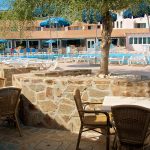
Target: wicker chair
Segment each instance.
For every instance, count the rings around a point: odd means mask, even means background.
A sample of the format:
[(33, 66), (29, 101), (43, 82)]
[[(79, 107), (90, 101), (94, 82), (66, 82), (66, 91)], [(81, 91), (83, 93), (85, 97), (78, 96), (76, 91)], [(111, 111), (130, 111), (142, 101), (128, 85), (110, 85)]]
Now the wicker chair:
[(19, 131), (20, 136), (22, 136), (21, 130), (19, 124), (18, 118), (17, 117), (17, 113), (19, 101), (19, 97), (20, 95), (21, 89), (13, 87), (7, 87), (5, 88), (1, 88), (0, 91), (0, 119), (5, 118), (7, 118), (7, 120), (13, 120), (16, 124), (17, 127)]
[(117, 106), (113, 106), (112, 109), (112, 113), (116, 129), (116, 133), (118, 140), (115, 140), (118, 142), (113, 142), (117, 144), (115, 144), (114, 149), (125, 150), (143, 150), (144, 146), (144, 141), (148, 135), (148, 128), (150, 124), (150, 110), (146, 108), (140, 106), (132, 105), (119, 105)]
[[(93, 104), (102, 104), (100, 103), (82, 103), (80, 94), (80, 90), (78, 89), (76, 89), (74, 95), (75, 102), (76, 104), (80, 119), (81, 123), (80, 129), (78, 137), (77, 145), (76, 146), (76, 150), (79, 150), (79, 146), (81, 138), (81, 133), (87, 131), (92, 130), (99, 133), (107, 135), (106, 136), (106, 150), (109, 150), (110, 134), (110, 128), (111, 126), (109, 113), (98, 110), (87, 110), (86, 111), (85, 106)], [(105, 132), (104, 133), (97, 130), (97, 129), (102, 129), (100, 130)]]

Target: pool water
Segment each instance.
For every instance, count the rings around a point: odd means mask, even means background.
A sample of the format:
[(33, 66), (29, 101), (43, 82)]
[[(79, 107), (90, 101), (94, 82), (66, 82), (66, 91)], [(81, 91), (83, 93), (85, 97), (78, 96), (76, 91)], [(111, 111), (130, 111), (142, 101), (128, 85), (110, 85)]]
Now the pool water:
[[(79, 57), (88, 58), (100, 58), (101, 56), (101, 54), (36, 54), (32, 55), (20, 56), (10, 56), (11, 58), (13, 57), (14, 60), (16, 57), (25, 58), (30, 58), (45, 59), (49, 59), (54, 60), (58, 58), (69, 58), (67, 57), (72, 58), (72, 57), (75, 58)], [(114, 58), (123, 58), (124, 56), (124, 64), (127, 64), (127, 60), (132, 56), (133, 57), (139, 57), (144, 56), (143, 54), (139, 54), (123, 53), (111, 53), (110, 52), (109, 57)], [(148, 60), (150, 60), (149, 57)], [(150, 62), (149, 63), (150, 65)]]
[[(78, 56), (85, 57), (101, 57), (101, 54), (73, 54), (75, 55), (69, 54), (50, 54), (52, 55), (46, 54), (38, 54), (36, 55), (22, 56), (19, 57), (24, 58), (31, 58), (46, 59), (54, 59), (64, 57), (80, 57)], [(126, 58), (130, 58), (132, 56), (142, 56), (142, 54), (132, 54), (126, 53), (128, 54), (120, 53), (111, 53), (110, 52), (109, 57), (122, 58), (124, 56)]]

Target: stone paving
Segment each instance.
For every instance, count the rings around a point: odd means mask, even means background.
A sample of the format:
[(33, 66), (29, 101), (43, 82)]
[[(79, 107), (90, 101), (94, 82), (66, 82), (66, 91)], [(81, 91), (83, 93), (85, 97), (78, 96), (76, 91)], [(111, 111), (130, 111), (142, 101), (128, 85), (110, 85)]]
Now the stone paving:
[[(1, 127), (0, 128), (0, 150), (75, 150), (77, 138), (78, 134), (72, 133), (68, 131), (56, 130), (54, 129), (38, 128), (26, 126), (22, 127), (21, 128), (23, 133), (23, 137), (20, 137), (18, 132), (15, 128)], [(91, 137), (91, 132), (89, 136), (89, 134), (87, 135), (83, 134), (82, 139), (80, 145), (80, 149), (83, 150), (105, 150), (105, 141), (104, 136), (96, 137)]]

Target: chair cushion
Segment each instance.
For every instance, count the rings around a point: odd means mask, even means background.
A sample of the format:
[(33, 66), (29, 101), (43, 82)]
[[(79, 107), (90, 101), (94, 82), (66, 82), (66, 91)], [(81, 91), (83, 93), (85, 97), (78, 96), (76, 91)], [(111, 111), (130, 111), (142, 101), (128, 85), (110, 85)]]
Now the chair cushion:
[[(101, 114), (99, 115), (95, 115), (85, 116), (83, 119), (83, 123), (87, 125), (105, 125), (103, 126), (107, 125), (107, 120), (106, 115)], [(111, 113), (109, 113), (110, 121), (111, 119)]]

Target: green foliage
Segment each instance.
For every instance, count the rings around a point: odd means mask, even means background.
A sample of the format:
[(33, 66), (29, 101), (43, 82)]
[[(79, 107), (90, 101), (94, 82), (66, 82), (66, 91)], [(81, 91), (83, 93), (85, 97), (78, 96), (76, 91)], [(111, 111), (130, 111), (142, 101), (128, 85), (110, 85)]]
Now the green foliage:
[[(14, 0), (16, 1), (10, 0), (5, 0), (12, 4), (12, 10), (11, 8), (9, 12), (11, 15), (7, 15), (7, 19), (8, 17), (13, 20), (14, 19), (22, 21), (25, 20), (34, 20), (34, 15), (33, 15), (35, 12), (36, 11), (38, 17), (43, 16), (59, 16), (64, 17), (70, 20), (70, 21), (81, 20), (82, 20), (82, 10), (87, 9), (85, 10), (89, 11), (90, 16), (87, 18), (91, 18), (89, 20), (93, 22), (95, 19), (95, 18), (92, 11), (94, 10), (98, 13), (99, 13), (103, 16), (107, 11), (118, 12), (128, 8), (134, 6), (142, 1), (144, 1), (142, 0), (133, 0), (135, 1), (127, 0), (56, 0), (29, 0)], [(150, 1), (149, 0), (143, 0), (146, 2), (147, 3), (149, 3)], [(42, 12), (42, 16), (41, 14)]]
[(82, 21), (86, 23), (88, 22), (87, 13), (86, 9), (85, 8), (82, 12)]
[[(36, 4), (33, 6), (36, 8), (41, 8), (43, 12), (42, 13), (44, 17), (45, 15), (52, 16), (57, 16), (64, 17), (72, 22), (77, 20), (81, 21), (83, 18), (84, 16), (84, 20), (90, 20), (87, 22), (93, 22), (98, 18), (98, 14), (101, 14), (103, 17), (106, 13), (106, 12), (110, 11), (115, 13), (134, 6), (142, 1), (143, 0), (133, 0), (135, 1), (127, 0), (56, 0), (58, 1), (54, 0), (31, 0), (31, 5), (32, 3)], [(87, 10), (88, 13), (87, 14), (84, 12), (82, 13), (83, 10)], [(144, 0), (148, 2), (150, 1), (148, 0)], [(94, 9), (94, 14), (93, 12)], [(22, 0), (24, 1), (26, 0)], [(30, 7), (29, 9), (31, 9)], [(98, 13), (95, 13), (96, 12)]]
[(90, 9), (89, 12), (89, 23), (91, 24), (96, 22), (95, 17), (95, 13), (93, 9)]
[(150, 15), (150, 2), (149, 2), (146, 0), (142, 0), (142, 3), (138, 4), (140, 3), (138, 3), (131, 7), (131, 10), (134, 16), (136, 17), (140, 16), (144, 16), (145, 14)]
[(33, 0), (28, 1), (26, 0), (15, 0), (15, 1), (13, 4), (12, 2), (13, 8), (11, 11), (13, 13), (12, 18), (13, 19), (19, 20), (20, 21), (29, 20), (33, 20), (33, 11), (35, 7), (35, 1)]
[(4, 44), (0, 44), (0, 50), (4, 50), (5, 49), (5, 45)]

